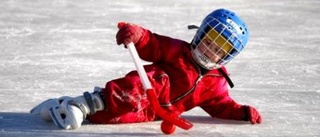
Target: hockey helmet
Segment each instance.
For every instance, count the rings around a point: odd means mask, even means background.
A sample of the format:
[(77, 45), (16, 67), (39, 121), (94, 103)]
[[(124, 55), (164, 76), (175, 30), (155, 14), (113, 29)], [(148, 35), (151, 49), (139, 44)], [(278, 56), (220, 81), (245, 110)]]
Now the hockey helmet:
[[(212, 12), (204, 18), (201, 25), (198, 29), (191, 43), (192, 45), (192, 54), (195, 61), (202, 67), (209, 70), (216, 69), (220, 68), (221, 66), (226, 64), (241, 52), (248, 42), (249, 36), (249, 32), (247, 27), (243, 20), (233, 12), (229, 10), (225, 9), (219, 9)], [(215, 61), (211, 58), (218, 55), (219, 59)], [(209, 57), (208, 54), (214, 55)]]

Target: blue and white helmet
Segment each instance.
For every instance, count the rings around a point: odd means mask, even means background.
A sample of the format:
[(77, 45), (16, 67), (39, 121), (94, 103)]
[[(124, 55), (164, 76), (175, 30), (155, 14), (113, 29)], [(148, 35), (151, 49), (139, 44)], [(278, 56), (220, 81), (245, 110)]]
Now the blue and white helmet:
[[(226, 64), (241, 52), (247, 44), (249, 37), (249, 32), (247, 27), (243, 20), (239, 17), (233, 12), (229, 10), (225, 9), (219, 9), (212, 12), (204, 18), (201, 25), (198, 30), (192, 41), (192, 54), (195, 61), (202, 67), (209, 70), (216, 69), (220, 68), (221, 66)], [(210, 52), (212, 54), (216, 55), (216, 51), (211, 50), (210, 48), (212, 44), (216, 45), (220, 48), (219, 51), (224, 51), (224, 56), (220, 58), (217, 62), (212, 61), (210, 57), (207, 57), (203, 50), (201, 51), (198, 46), (201, 45), (206, 45), (206, 52)], [(208, 44), (208, 38), (211, 43)]]

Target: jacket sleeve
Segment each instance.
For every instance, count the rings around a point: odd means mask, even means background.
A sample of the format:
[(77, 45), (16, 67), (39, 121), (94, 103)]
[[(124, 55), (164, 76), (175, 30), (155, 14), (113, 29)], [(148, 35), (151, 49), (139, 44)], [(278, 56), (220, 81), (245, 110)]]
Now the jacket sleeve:
[(244, 111), (243, 106), (237, 103), (229, 96), (227, 91), (217, 97), (211, 99), (204, 103), (204, 105), (201, 105), (201, 108), (205, 111), (212, 117), (214, 117), (224, 119), (240, 120), (244, 120), (246, 116)]
[(142, 36), (135, 46), (136, 46), (138, 53), (141, 59), (152, 62), (164, 62), (169, 63), (173, 60), (171, 59), (178, 58), (175, 56), (178, 56), (183, 46), (189, 45), (187, 42), (177, 39), (166, 36), (160, 35), (152, 32), (144, 28), (144, 32)]

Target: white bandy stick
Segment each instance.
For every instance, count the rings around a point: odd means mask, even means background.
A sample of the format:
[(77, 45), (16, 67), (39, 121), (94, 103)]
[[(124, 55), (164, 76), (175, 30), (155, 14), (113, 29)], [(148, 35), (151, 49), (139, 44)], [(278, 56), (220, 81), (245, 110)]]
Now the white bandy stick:
[[(179, 117), (172, 113), (168, 112), (161, 107), (157, 99), (155, 90), (153, 88), (151, 85), (146, 73), (146, 72), (141, 62), (141, 60), (136, 50), (135, 46), (132, 42), (127, 45), (127, 46), (130, 52), (136, 66), (139, 76), (141, 80), (146, 93), (151, 105), (156, 113), (165, 121), (169, 122), (169, 124), (163, 124), (162, 123), (161, 128), (164, 133), (172, 133), (171, 129), (172, 130), (175, 131), (175, 125), (182, 128), (186, 130), (190, 129), (193, 125), (188, 121), (180, 117)], [(166, 128), (169, 127), (171, 128)], [(163, 128), (164, 126), (164, 130)]]
[(152, 89), (152, 87), (148, 78), (145, 70), (141, 62), (141, 60), (139, 56), (133, 43), (131, 41), (127, 46), (130, 52), (133, 59), (139, 75), (142, 82), (143, 86), (145, 90), (148, 89)]

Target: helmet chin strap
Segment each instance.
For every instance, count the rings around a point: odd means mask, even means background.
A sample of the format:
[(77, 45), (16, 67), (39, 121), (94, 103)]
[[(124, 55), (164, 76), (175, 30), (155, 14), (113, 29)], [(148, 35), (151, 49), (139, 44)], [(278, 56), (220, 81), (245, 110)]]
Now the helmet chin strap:
[(193, 59), (194, 59), (198, 66), (202, 68), (208, 70), (212, 70), (209, 68), (216, 69), (217, 69), (226, 80), (231, 88), (235, 87), (234, 86), (233, 82), (232, 81), (228, 75), (221, 67), (222, 66), (212, 64), (205, 61), (203, 61), (208, 59), (206, 59), (202, 60), (197, 58), (197, 57), (194, 56), (200, 56), (202, 55), (198, 52), (197, 51), (199, 50), (195, 49), (191, 49), (194, 50), (196, 50), (192, 52)]
[[(221, 74), (226, 80), (231, 88), (235, 87), (234, 86), (233, 82), (232, 81), (228, 75), (229, 74), (225, 74), (227, 73), (221, 68), (218, 68), (218, 70)], [(196, 25), (189, 25), (186, 27), (190, 30), (191, 29), (199, 29), (200, 27)], [(201, 65), (200, 67), (202, 68)]]
[(194, 59), (198, 64), (204, 68), (209, 70), (216, 69), (220, 68), (221, 66), (222, 65), (218, 64), (217, 63), (212, 61), (203, 54), (205, 53), (200, 52), (200, 50), (196, 47), (195, 49), (191, 49), (192, 51), (192, 55)]
[(231, 88), (235, 87), (234, 86), (233, 82), (232, 81), (228, 75), (229, 74), (225, 74), (227, 73), (221, 68), (218, 69), (218, 70), (226, 80)]

